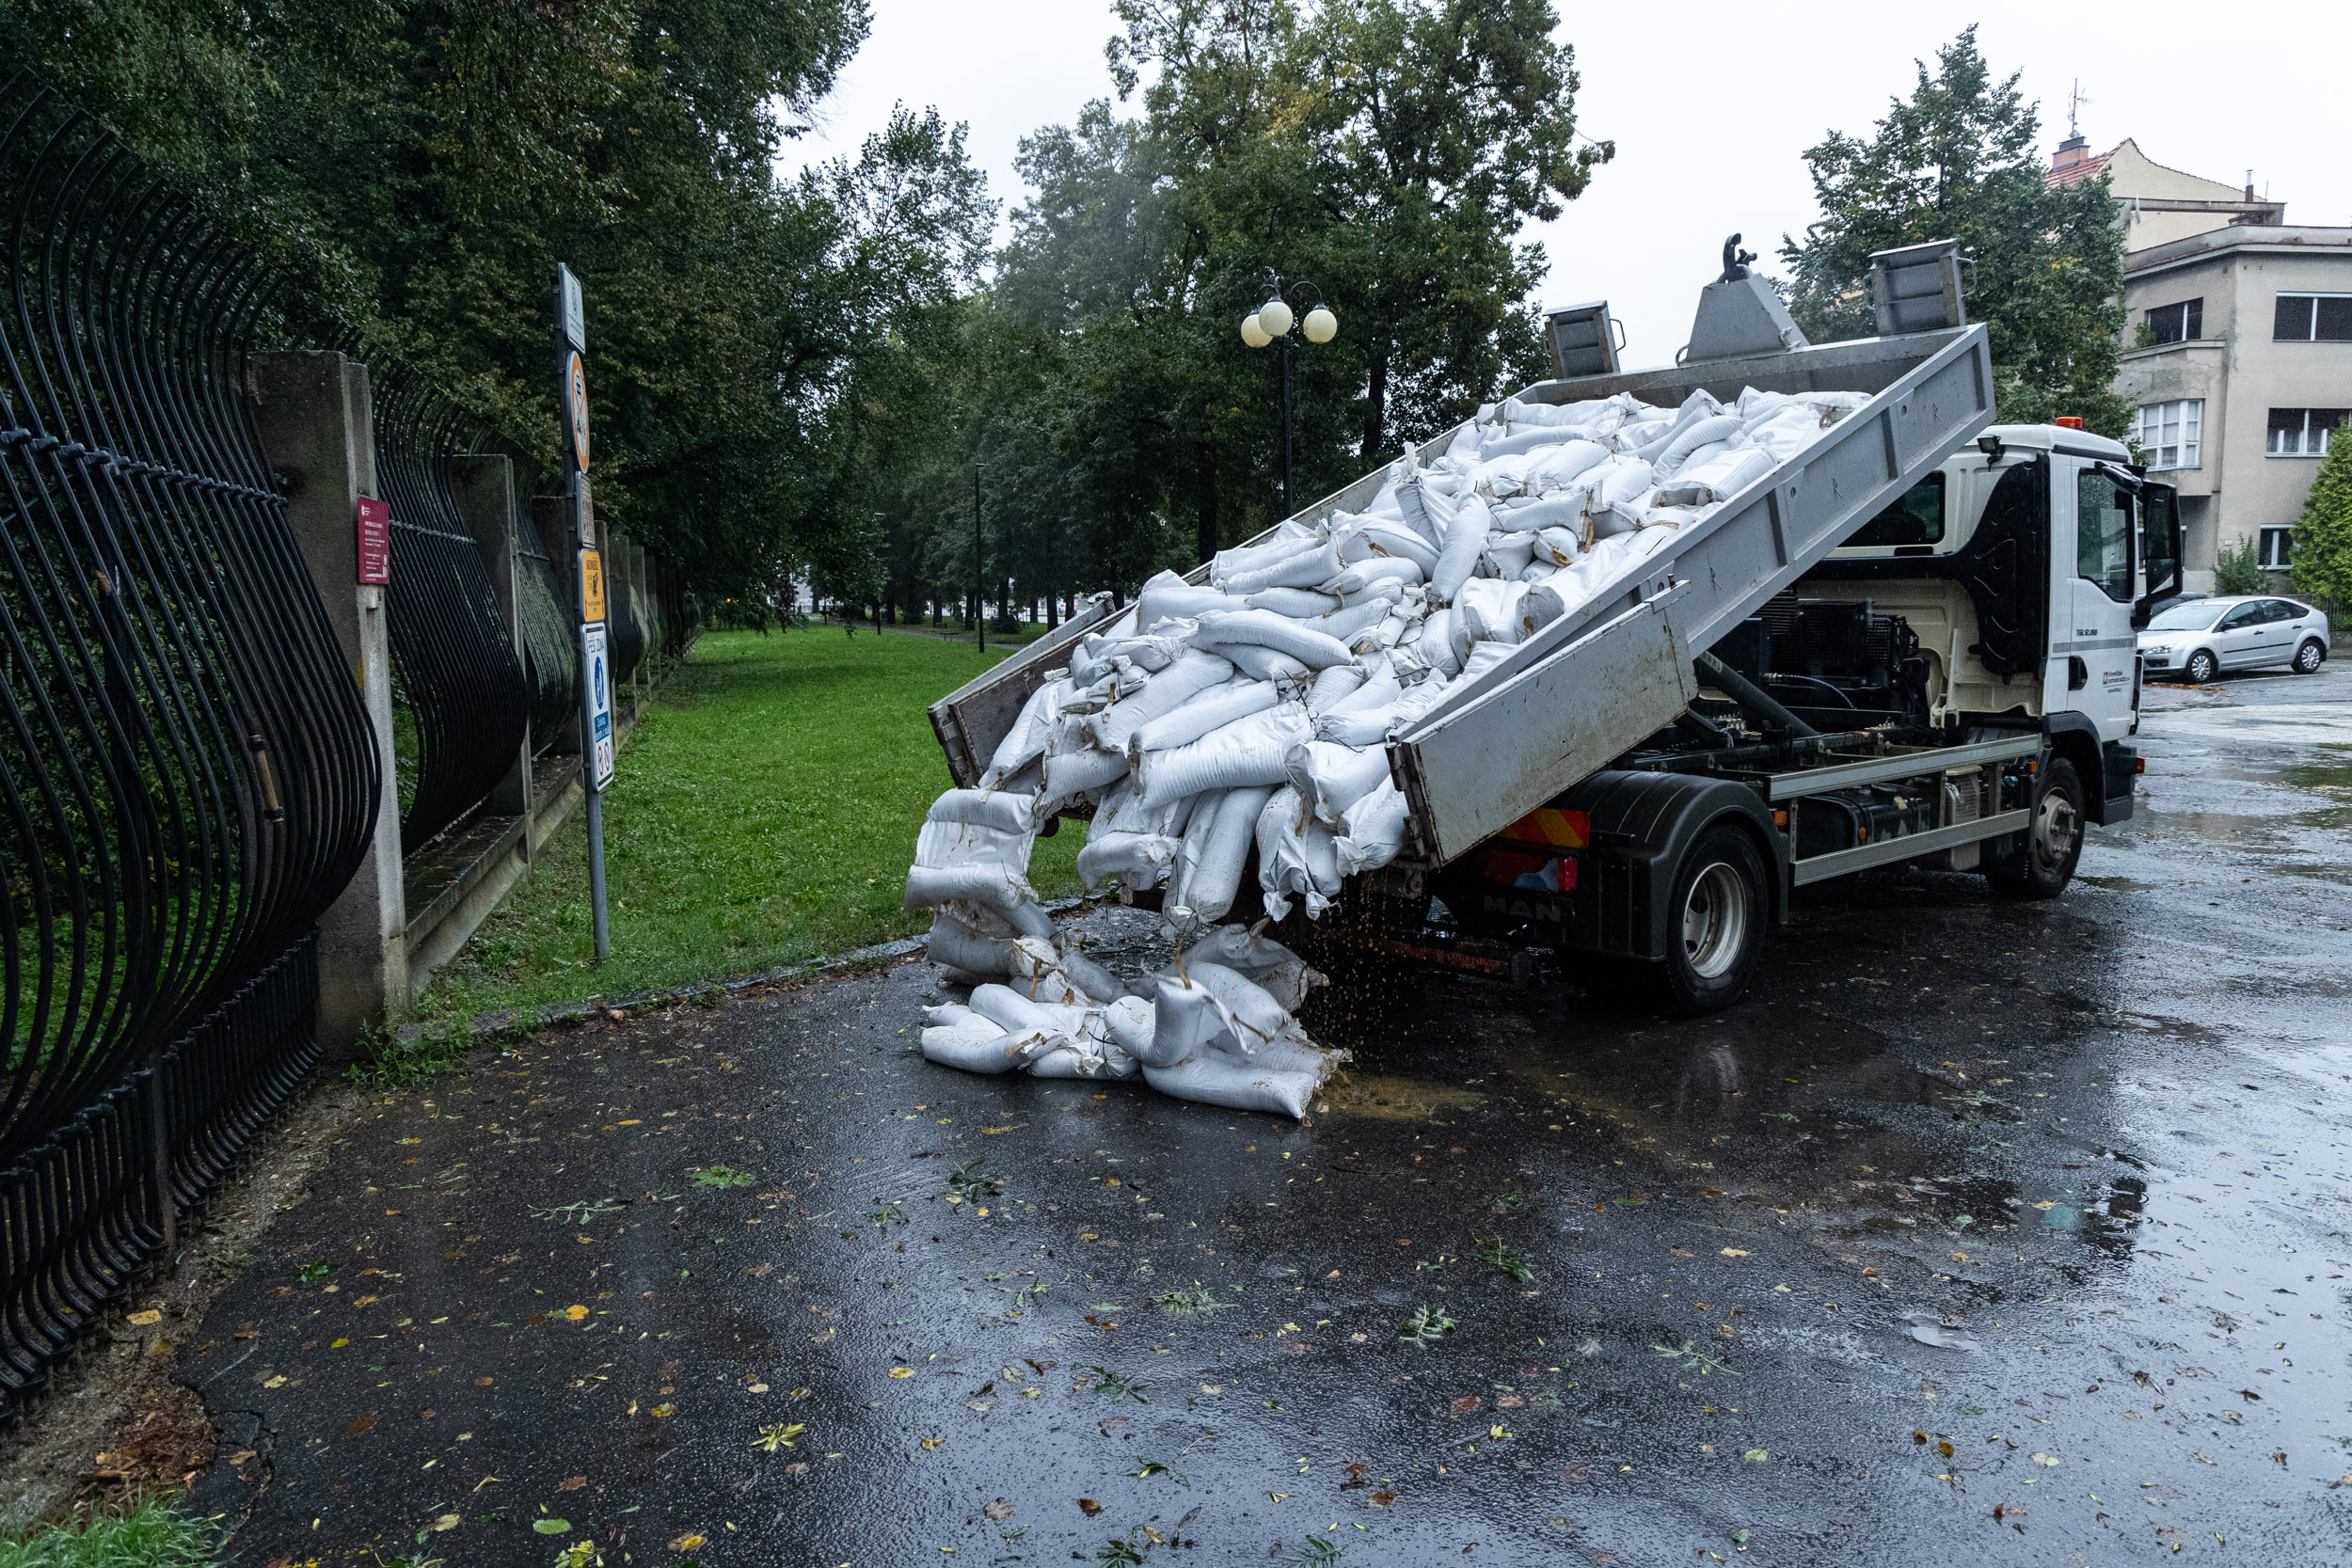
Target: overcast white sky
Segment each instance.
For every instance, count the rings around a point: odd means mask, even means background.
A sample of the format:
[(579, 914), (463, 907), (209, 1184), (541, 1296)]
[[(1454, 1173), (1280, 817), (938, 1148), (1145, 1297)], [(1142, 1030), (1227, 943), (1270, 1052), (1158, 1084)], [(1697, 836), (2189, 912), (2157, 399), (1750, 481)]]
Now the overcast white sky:
[[(1770, 263), (1782, 232), (1800, 232), (1817, 214), (1801, 152), (1830, 128), (1860, 134), (1913, 84), (1913, 65), (1972, 21), (1996, 71), (2023, 70), (2026, 93), (2042, 103), (2044, 155), (2065, 133), (2067, 94), (2077, 77), (2088, 99), (2080, 122), (2093, 152), (2132, 135), (2153, 160), (2236, 183), (2250, 166), (2257, 191), (2286, 201), (2290, 224), (2352, 225), (2352, 140), (2344, 135), (2341, 66), (2352, 39), (2352, 10), (2328, 5), (2280, 8), (2280, 25), (2254, 6), (2225, 26), (2207, 7), (2010, 6), (1994, 20), (1979, 8), (1938, 3), (1835, 9), (1710, 4), (1610, 9), (1627, 23), (1613, 29), (1582, 7), (1562, 27), (1578, 53), (1580, 129), (1617, 144), (1617, 155), (1558, 222), (1530, 230), (1546, 245), (1551, 269), (1539, 303), (1555, 306), (1605, 296), (1627, 329), (1629, 365), (1663, 363), (1686, 339), (1698, 288), (1715, 276), (1722, 239), (1735, 229)], [(1068, 121), (1088, 99), (1112, 95), (1101, 47), (1115, 24), (1103, 0), (873, 0), (873, 32), (820, 111), (820, 131), (787, 152), (791, 163), (853, 150), (900, 100), (969, 123), (971, 150), (1007, 211), (1025, 194), (1012, 166), (1019, 139), (1040, 125)], [(1801, 30), (1773, 24), (1798, 16), (1813, 24)]]

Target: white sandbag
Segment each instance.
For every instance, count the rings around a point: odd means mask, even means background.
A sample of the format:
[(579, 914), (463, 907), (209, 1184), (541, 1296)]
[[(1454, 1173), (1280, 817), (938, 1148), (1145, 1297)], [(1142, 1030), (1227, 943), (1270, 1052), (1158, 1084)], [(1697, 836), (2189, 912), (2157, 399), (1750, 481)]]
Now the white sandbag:
[(1381, 785), (1356, 800), (1343, 815), (1334, 847), (1336, 863), (1343, 878), (1388, 865), (1403, 849), (1409, 826), (1406, 800), (1391, 780), (1384, 780)]
[(1452, 608), (1434, 610), (1423, 624), (1422, 635), (1415, 646), (1429, 668), (1450, 676), (1460, 670), (1463, 656), (1455, 651), (1454, 635), (1457, 613)]
[(1198, 636), (1198, 645), (1220, 650), (1231, 645), (1251, 645), (1272, 649), (1315, 670), (1348, 661), (1351, 656), (1343, 641), (1264, 609), (1203, 615)]
[(1523, 480), (1529, 487), (1539, 492), (1566, 487), (1580, 475), (1610, 458), (1610, 448), (1593, 441), (1578, 439), (1567, 441), (1535, 454), (1524, 471)]
[(1353, 564), (1336, 575), (1327, 584), (1329, 591), (1343, 598), (1387, 584), (1417, 584), (1423, 580), (1423, 569), (1417, 559), (1400, 554), (1375, 556)]
[(1074, 942), (1067, 942), (1059, 957), (1062, 971), (1084, 997), (1097, 1003), (1107, 1003), (1122, 996), (1125, 990), (1115, 975), (1077, 948)]
[(1547, 526), (1538, 531), (1534, 559), (1561, 566), (1573, 565), (1586, 546), (1583, 531), (1585, 521), (1580, 500), (1575, 526)]
[(1340, 568), (1337, 546), (1327, 540), (1260, 568), (1232, 573), (1216, 580), (1226, 593), (1244, 596), (1265, 589), (1284, 586), (1311, 587), (1327, 579)]
[(1020, 714), (993, 752), (984, 781), (990, 784), (1015, 771), (1042, 754), (1051, 726), (1055, 705), (1063, 692), (1058, 682), (1041, 684), (1025, 701)]
[(1137, 596), (1136, 608), (1137, 629), (1148, 633), (1153, 626), (1167, 621), (1191, 618), (1204, 612), (1239, 607), (1238, 601), (1210, 587), (1188, 584), (1173, 572), (1163, 571), (1145, 583)]
[(1212, 824), (1201, 839), (1196, 863), (1186, 877), (1181, 899), (1171, 912), (1187, 921), (1206, 923), (1221, 920), (1232, 907), (1253, 843), (1256, 822), (1274, 789), (1262, 785), (1230, 789), (1217, 800)]
[(1369, 519), (1354, 535), (1350, 546), (1343, 549), (1343, 556), (1352, 564), (1383, 555), (1411, 560), (1426, 574), (1434, 568), (1438, 556), (1437, 548), (1414, 531), (1399, 522), (1391, 522), (1385, 519)]
[(1122, 1053), (1140, 1062), (1152, 1053), (1155, 1024), (1153, 1006), (1151, 1001), (1136, 996), (1120, 996), (1103, 1008), (1103, 1022), (1107, 1040), (1120, 1048)]
[[(1376, 755), (1386, 756), (1382, 749), (1390, 736), (1400, 726), (1409, 722), (1435, 705), (1453, 683), (1439, 676), (1401, 690), (1385, 705), (1338, 711), (1317, 719), (1316, 739), (1353, 749), (1372, 748)], [(1479, 644), (1483, 647), (1503, 648), (1503, 644)]]
[(1659, 487), (1655, 504), (1671, 507), (1694, 507), (1725, 500), (1772, 471), (1775, 462), (1769, 451), (1754, 446), (1732, 451), (1703, 465), (1689, 465)]
[(1296, 1027), (1286, 1007), (1243, 974), (1209, 960), (1192, 965), (1189, 960), (1180, 975), (1210, 992), (1221, 1006), (1228, 1022), (1225, 1031), (1209, 1040), (1205, 1048), (1253, 1057), (1277, 1041), (1288, 1037)]
[(1360, 689), (1366, 681), (1365, 672), (1358, 661), (1328, 667), (1318, 673), (1306, 700), (1309, 712), (1319, 716)]
[(1290, 746), (1311, 737), (1314, 721), (1300, 704), (1287, 704), (1226, 725), (1190, 744), (1142, 754), (1136, 772), (1146, 804), (1176, 800), (1206, 790), (1285, 783), (1284, 758)]
[(1545, 447), (1574, 441), (1581, 437), (1581, 431), (1574, 427), (1538, 426), (1508, 434), (1496, 435), (1481, 442), (1478, 451), (1483, 461), (1501, 456), (1529, 453)]
[[(1091, 834), (1076, 857), (1076, 868), (1085, 888), (1090, 893), (1106, 880), (1116, 877), (1130, 892), (1139, 892), (1158, 884), (1168, 875), (1182, 840), (1152, 832), (1114, 832)], [(971, 971), (968, 964), (957, 965)]]
[(1510, 656), (1515, 643), (1500, 641), (1482, 641), (1474, 644), (1458, 678), (1462, 682), (1475, 681), (1504, 661)]
[(1450, 501), (1431, 489), (1428, 483), (1418, 474), (1397, 487), (1396, 497), (1402, 520), (1434, 548), (1439, 548), (1450, 531), (1454, 509)]
[(1033, 1031), (1013, 1035), (986, 1019), (967, 1012), (960, 1021), (926, 1025), (919, 1034), (919, 1048), (927, 1060), (966, 1071), (986, 1074), (1004, 1073), (1021, 1067), (1050, 1044), (1043, 1034)]
[(1168, 1067), (1144, 1066), (1142, 1075), (1154, 1088), (1177, 1098), (1237, 1110), (1264, 1112), (1303, 1119), (1318, 1093), (1345, 1053), (1320, 1051), (1310, 1045), (1286, 1044), (1253, 1061), (1216, 1053), (1193, 1055)]
[(1043, 784), (1037, 800), (1040, 811), (1048, 816), (1088, 791), (1101, 789), (1125, 779), (1129, 765), (1126, 757), (1116, 752), (1089, 747), (1045, 759)]
[(1686, 431), (1703, 420), (1723, 414), (1723, 405), (1702, 388), (1693, 391), (1676, 411), (1663, 429), (1636, 451), (1634, 454), (1653, 463)]
[(1491, 526), (1491, 513), (1483, 500), (1473, 497), (1464, 501), (1450, 524), (1436, 570), (1432, 574), (1427, 587), (1431, 604), (1450, 605), (1474, 569)]
[(1144, 805), (1131, 780), (1104, 791), (1088, 827), (1089, 842), (1095, 837), (1119, 832), (1180, 837), (1182, 802), (1152, 807)]
[(1176, 710), (1200, 692), (1228, 681), (1234, 672), (1230, 660), (1213, 654), (1194, 650), (1184, 655), (1169, 667), (1154, 675), (1139, 693), (1096, 716), (1091, 726), (1098, 744), (1112, 752), (1123, 752), (1133, 732), (1157, 717)]
[(1538, 536), (1533, 532), (1490, 532), (1484, 555), (1486, 564), (1497, 577), (1515, 578), (1533, 561)]
[(1520, 634), (1518, 603), (1530, 590), (1521, 582), (1493, 578), (1478, 578), (1466, 583), (1454, 608), (1471, 644), (1492, 641), (1510, 643), (1519, 641)]
[(1181, 971), (1157, 976), (1153, 996), (1154, 1030), (1149, 1050), (1136, 1053), (1146, 1069), (1169, 1065), (1213, 1049), (1213, 1042), (1231, 1035), (1233, 1022), (1231, 1012), (1216, 994)]
[(1278, 531), (1275, 536), (1262, 543), (1218, 550), (1212, 559), (1209, 576), (1212, 584), (1222, 587), (1235, 578), (1259, 572), (1321, 547), (1326, 541), (1313, 533)]
[(1376, 746), (1361, 749), (1318, 739), (1295, 746), (1286, 760), (1289, 780), (1310, 810), (1324, 822), (1337, 824), (1343, 810), (1391, 775), (1385, 749)]
[(1133, 732), (1127, 748), (1131, 757), (1188, 743), (1240, 719), (1274, 707), (1280, 701), (1279, 689), (1272, 682), (1255, 681), (1212, 690)]
[(1244, 601), (1246, 608), (1266, 610), (1293, 619), (1304, 620), (1323, 615), (1341, 608), (1339, 594), (1311, 588), (1279, 587), (1263, 590), (1249, 595)]
[(1000, 978), (1011, 973), (1016, 938), (991, 936), (975, 929), (945, 909), (934, 909), (932, 927), (926, 937), (926, 955), (931, 961), (977, 976)]
[(1311, 683), (1309, 666), (1286, 653), (1270, 647), (1246, 643), (1221, 644), (1216, 651), (1232, 663), (1236, 671), (1255, 680), (1278, 682), (1282, 685), (1287, 693), (1302, 693)]
[(1739, 433), (1741, 423), (1735, 415), (1721, 415), (1694, 421), (1674, 436), (1651, 465), (1661, 479), (1673, 477), (1689, 455), (1700, 448)]
[(1169, 879), (1164, 907), (1171, 914), (1183, 905), (1188, 886), (1197, 870), (1208, 839), (1215, 826), (1217, 810), (1229, 790), (1202, 790), (1195, 800)]
[(1181, 966), (1188, 971), (1199, 964), (1216, 964), (1246, 976), (1266, 991), (1284, 1008), (1295, 1013), (1312, 989), (1327, 985), (1328, 980), (1282, 944), (1250, 927), (1232, 923), (1205, 935), (1185, 950)]

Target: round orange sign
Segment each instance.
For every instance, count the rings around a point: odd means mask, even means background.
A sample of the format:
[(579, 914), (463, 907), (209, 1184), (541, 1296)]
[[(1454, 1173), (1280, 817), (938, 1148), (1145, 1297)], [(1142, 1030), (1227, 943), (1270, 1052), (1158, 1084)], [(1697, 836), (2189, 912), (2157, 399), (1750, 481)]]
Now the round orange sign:
[(583, 360), (575, 350), (569, 355), (567, 372), (569, 412), (573, 453), (580, 471), (585, 473), (589, 466), (589, 419)]

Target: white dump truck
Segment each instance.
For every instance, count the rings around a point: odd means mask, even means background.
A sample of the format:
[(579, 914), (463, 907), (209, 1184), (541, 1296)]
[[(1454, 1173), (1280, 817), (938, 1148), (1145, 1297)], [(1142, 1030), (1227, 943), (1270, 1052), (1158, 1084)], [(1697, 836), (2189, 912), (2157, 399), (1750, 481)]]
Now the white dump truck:
[[(1605, 302), (1549, 314), (1558, 376), (1516, 394), (1519, 404), (1568, 404), (1629, 392), (1653, 405), (1759, 391), (1867, 393), (1867, 402), (1576, 609), (1544, 626), (1389, 737), (1390, 770), (1411, 811), (1407, 853), (1354, 881), (1344, 901), (1295, 939), (1522, 978), (1554, 963), (1588, 984), (1637, 988), (1671, 1011), (1694, 1016), (1738, 1001), (1797, 887), (1894, 863), (1981, 874), (2005, 895), (2046, 899), (2072, 879), (2087, 824), (2124, 821), (2132, 811), (2139, 684), (2136, 631), (2179, 582), (2175, 492), (2146, 476), (2124, 446), (2074, 426), (1997, 424), (1987, 329), (1966, 323), (1958, 245), (1941, 240), (1873, 257), (1877, 338), (1808, 344), (1768, 285), (1735, 263), (1704, 291), (1690, 343), (1670, 368), (1620, 371)], [(1062, 628), (935, 704), (930, 716), (958, 785), (973, 785), (1029, 695), (1081, 638), (1134, 619), (1101, 595)], [(1377, 471), (1297, 515), (1306, 523), (1363, 509), (1385, 481)], [(1446, 451), (1451, 430), (1415, 454)]]

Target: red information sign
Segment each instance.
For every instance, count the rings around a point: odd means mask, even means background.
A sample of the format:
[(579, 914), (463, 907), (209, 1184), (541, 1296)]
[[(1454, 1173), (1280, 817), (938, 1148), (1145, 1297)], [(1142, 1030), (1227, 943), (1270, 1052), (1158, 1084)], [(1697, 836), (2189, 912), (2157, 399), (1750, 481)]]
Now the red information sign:
[(357, 581), (361, 584), (389, 584), (390, 559), (389, 529), (390, 514), (389, 501), (361, 496), (358, 501), (356, 526)]

